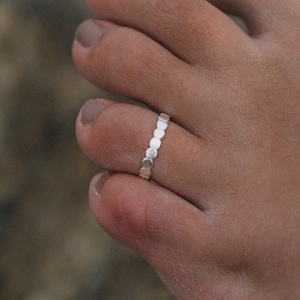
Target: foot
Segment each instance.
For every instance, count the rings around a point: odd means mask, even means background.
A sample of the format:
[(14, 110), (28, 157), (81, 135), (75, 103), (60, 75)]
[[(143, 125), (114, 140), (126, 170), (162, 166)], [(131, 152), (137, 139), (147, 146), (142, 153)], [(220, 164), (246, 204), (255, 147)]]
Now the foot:
[[(300, 31), (300, 1), (242, 0), (209, 1), (199, 0), (162, 0), (158, 1), (124, 0), (86, 0), (98, 21), (87, 20), (78, 29), (73, 49), (75, 64), (90, 81), (105, 89), (137, 100), (148, 105), (153, 109), (99, 99), (90, 101), (81, 109), (76, 126), (79, 143), (88, 156), (98, 164), (107, 168), (109, 172), (97, 175), (91, 183), (90, 194), (91, 207), (100, 225), (110, 234), (145, 257), (178, 299), (300, 299), (300, 293), (300, 137), (300, 55), (299, 51)], [(156, 184), (138, 178), (139, 169), (158, 117), (157, 112), (169, 113), (172, 118), (154, 164), (151, 178)], [(244, 33), (225, 13), (238, 15), (244, 19), (248, 28), (248, 34)]]

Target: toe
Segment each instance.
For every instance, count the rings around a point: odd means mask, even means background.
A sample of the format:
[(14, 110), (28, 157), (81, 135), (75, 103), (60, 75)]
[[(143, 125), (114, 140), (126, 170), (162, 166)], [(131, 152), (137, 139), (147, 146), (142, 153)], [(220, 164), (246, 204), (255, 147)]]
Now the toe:
[[(137, 252), (150, 262), (150, 263), (175, 294), (181, 299), (196, 299), (191, 297), (195, 289), (194, 285), (199, 279), (202, 284), (207, 278), (201, 268), (209, 254), (209, 250), (206, 244), (209, 233), (209, 228), (204, 216), (200, 211), (178, 196), (159, 186), (153, 185), (129, 175), (116, 174), (104, 180), (98, 174), (91, 183), (90, 192), (90, 201), (93, 212), (99, 224), (112, 236)], [(197, 275), (193, 272), (198, 268)]]
[[(213, 69), (190, 65), (179, 59), (157, 42), (141, 33), (126, 27), (122, 27), (106, 22), (96, 22), (91, 20), (84, 24), (84, 33), (81, 26), (77, 32), (77, 40), (74, 44), (73, 51), (74, 61), (83, 74), (92, 82), (108, 91), (129, 97), (145, 103), (154, 108), (158, 111), (168, 113), (175, 122), (191, 132), (199, 134), (203, 129), (201, 125), (205, 124), (204, 128), (214, 127), (211, 131), (216, 131), (216, 125), (224, 114), (225, 107), (234, 94), (239, 93), (242, 98), (247, 91), (241, 88), (238, 92), (235, 83), (238, 78), (233, 78), (238, 74), (244, 71), (248, 66), (241, 66), (236, 56), (231, 60), (220, 56), (212, 62), (216, 65)], [(241, 57), (246, 61), (250, 61), (251, 46)], [(223, 53), (231, 53), (226, 49), (222, 48)], [(87, 47), (82, 45), (89, 45), (92, 40), (93, 46)], [(85, 36), (83, 42), (78, 36)], [(88, 26), (88, 34), (85, 34)]]
[[(211, 80), (204, 71), (200, 73), (194, 68), (180, 60), (159, 44), (141, 33), (131, 29), (101, 22), (90, 21), (83, 23), (84, 28), (80, 27), (76, 34), (85, 38), (80, 37), (80, 43), (74, 42), (73, 53), (75, 64), (90, 81), (101, 87), (114, 93), (119, 94), (144, 102), (159, 111), (163, 111), (171, 115), (173, 120), (188, 127), (198, 121), (201, 108), (195, 104), (195, 99), (209, 99), (211, 94)], [(83, 47), (82, 44), (89, 45), (96, 42), (93, 47)], [(189, 91), (189, 98), (186, 91), (188, 87)], [(207, 115), (203, 114), (204, 118), (208, 119)], [(201, 87), (201, 94), (198, 92)], [(187, 112), (182, 115), (182, 111)], [(193, 131), (193, 127), (188, 129)]]
[[(158, 116), (153, 112), (141, 107), (130, 105), (110, 102), (107, 100), (90, 100), (83, 108), (80, 113), (77, 121), (76, 130), (79, 143), (87, 155), (98, 164), (112, 171), (138, 175), (150, 141), (153, 135)], [(187, 198), (197, 206), (203, 208), (202, 202), (204, 197), (199, 192), (200, 187), (203, 191), (212, 189), (210, 185), (215, 177), (215, 169), (218, 165), (215, 153), (206, 143), (174, 123), (170, 122), (160, 148), (157, 156), (153, 161), (152, 173), (151, 178), (158, 183)], [(90, 118), (85, 116), (87, 110), (90, 114)], [(196, 170), (191, 177), (191, 169)], [(97, 110), (102, 110), (99, 116)]]
[[(91, 208), (97, 220), (103, 228), (116, 238), (129, 246), (136, 248), (143, 247), (140, 251), (145, 252), (148, 247), (147, 243), (158, 244), (162, 242), (166, 243), (170, 247), (175, 240), (177, 234), (183, 235), (187, 236), (197, 228), (200, 234), (203, 229), (205, 216), (203, 213), (183, 199), (164, 188), (157, 185), (153, 185), (134, 176), (123, 174), (118, 174), (110, 175), (106, 173), (96, 175), (91, 182), (89, 194)], [(146, 243), (139, 243), (144, 239)], [(163, 228), (168, 228), (168, 230), (160, 230)]]
[(213, 61), (221, 55), (224, 56), (224, 47), (230, 49), (227, 54), (235, 56), (239, 49), (247, 43), (248, 37), (223, 13), (208, 2), (207, 1), (191, 0), (184, 1), (178, 0), (148, 1), (147, 3), (137, 0), (126, 1), (118, 0), (109, 0), (101, 1), (89, 0), (88, 3), (94, 14), (99, 18), (108, 20), (134, 28), (143, 32), (157, 41), (183, 60), (191, 64), (207, 64)]
[[(284, 35), (289, 32), (284, 29), (293, 25), (298, 27), (299, 20), (300, 6), (299, 2), (291, 1), (270, 1), (266, 0), (262, 1), (244, 0), (245, 1), (235, 0), (209, 0), (210, 3), (227, 13), (239, 16), (245, 21), (249, 30), (249, 35), (257, 37), (264, 37), (266, 33), (271, 33), (277, 35), (284, 31)], [(293, 5), (292, 5), (288, 2), (293, 2)]]

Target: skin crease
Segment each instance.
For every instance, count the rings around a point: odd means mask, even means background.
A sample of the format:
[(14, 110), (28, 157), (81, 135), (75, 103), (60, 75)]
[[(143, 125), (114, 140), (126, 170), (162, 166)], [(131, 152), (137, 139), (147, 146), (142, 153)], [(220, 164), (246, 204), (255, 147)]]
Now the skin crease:
[[(78, 29), (73, 47), (74, 62), (85, 77), (100, 87), (140, 101), (152, 107), (153, 111), (146, 108), (99, 99), (88, 102), (79, 113), (76, 126), (78, 140), (84, 152), (96, 163), (108, 169), (109, 173), (99, 174), (92, 180), (89, 194), (92, 211), (100, 225), (111, 235), (147, 259), (177, 299), (189, 300), (198, 299), (300, 299), (300, 75), (300, 2), (296, 0), (281, 1), (225, 0), (206, 1), (202, 0), (87, 0), (87, 5), (98, 21), (90, 21)], [(165, 112), (171, 115), (171, 121), (154, 164), (152, 178), (157, 184), (141, 180), (137, 176), (143, 157), (157, 120), (157, 112)], [(248, 26), (249, 34), (245, 33), (227, 17), (226, 13), (242, 16)], [(94, 32), (91, 36), (92, 44), (82, 38), (92, 28)]]

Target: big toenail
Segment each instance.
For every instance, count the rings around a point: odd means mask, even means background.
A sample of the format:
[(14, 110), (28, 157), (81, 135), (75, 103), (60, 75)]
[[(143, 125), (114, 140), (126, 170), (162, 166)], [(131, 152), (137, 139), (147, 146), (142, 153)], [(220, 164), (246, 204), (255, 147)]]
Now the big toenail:
[(98, 196), (99, 195), (101, 195), (103, 187), (105, 183), (108, 179), (110, 176), (110, 175), (107, 171), (97, 175), (97, 179), (95, 184), (94, 187), (95, 194)]
[(81, 123), (85, 126), (89, 125), (96, 120), (99, 115), (103, 110), (105, 106), (105, 105), (98, 100), (88, 100), (84, 105), (81, 110)]
[(102, 35), (106, 30), (106, 29), (102, 24), (101, 22), (98, 22), (94, 20), (89, 19), (80, 24), (76, 31), (75, 35), (75, 39), (76, 39), (78, 43), (80, 43), (83, 47), (88, 48), (92, 47), (94, 45), (98, 42)]

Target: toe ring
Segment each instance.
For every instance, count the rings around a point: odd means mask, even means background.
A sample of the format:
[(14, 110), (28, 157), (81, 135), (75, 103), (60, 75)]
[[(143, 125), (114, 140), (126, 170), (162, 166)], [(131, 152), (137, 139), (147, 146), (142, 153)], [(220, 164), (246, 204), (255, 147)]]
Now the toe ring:
[(152, 172), (152, 168), (154, 164), (154, 159), (157, 157), (158, 153), (158, 149), (160, 148), (162, 140), (165, 135), (166, 129), (167, 129), (170, 118), (171, 117), (167, 114), (163, 113), (162, 112), (158, 118), (156, 125), (156, 129), (154, 131), (153, 136), (150, 141), (149, 143), (149, 147), (146, 151), (146, 153), (145, 157), (142, 161), (142, 165), (139, 172), (139, 177), (145, 180), (150, 180)]

